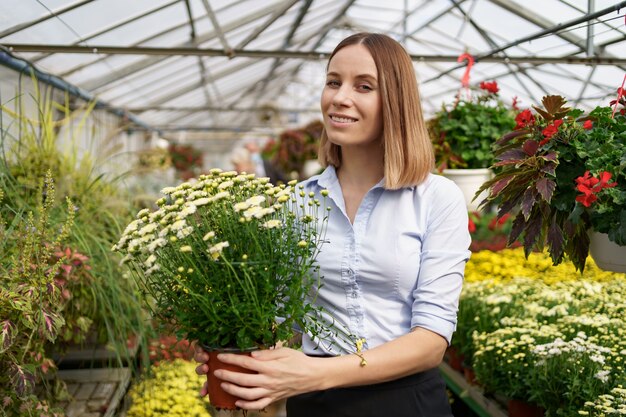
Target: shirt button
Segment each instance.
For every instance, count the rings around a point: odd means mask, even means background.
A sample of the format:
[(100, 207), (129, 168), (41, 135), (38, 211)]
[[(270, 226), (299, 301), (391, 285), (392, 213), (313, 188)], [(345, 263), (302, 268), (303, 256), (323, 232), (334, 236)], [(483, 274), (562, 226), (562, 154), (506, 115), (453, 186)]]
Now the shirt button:
[(347, 270), (348, 275), (350, 276), (354, 275), (354, 271), (350, 268)]
[(358, 296), (357, 292), (353, 292), (352, 294), (352, 298), (355, 298), (355, 300)]

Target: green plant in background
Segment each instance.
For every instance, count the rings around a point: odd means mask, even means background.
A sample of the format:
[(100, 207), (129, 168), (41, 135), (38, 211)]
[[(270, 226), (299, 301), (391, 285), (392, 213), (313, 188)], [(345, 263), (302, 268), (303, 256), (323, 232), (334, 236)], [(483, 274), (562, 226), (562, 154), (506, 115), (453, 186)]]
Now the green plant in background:
[[(72, 326), (71, 334), (65, 333), (66, 338), (82, 341), (91, 332), (102, 342), (108, 342), (121, 356), (126, 355), (126, 339), (131, 334), (142, 333), (144, 326), (142, 312), (133, 281), (124, 276), (117, 257), (109, 251), (111, 246), (118, 239), (122, 224), (126, 224), (132, 217), (131, 199), (123, 192), (116, 179), (100, 172), (96, 161), (87, 150), (79, 149), (79, 144), (88, 145), (95, 134), (95, 127), (90, 127), (88, 120), (92, 113), (93, 103), (72, 112), (67, 95), (63, 104), (53, 100), (51, 90), (40, 91), (33, 79), (35, 93), (29, 97), (18, 96), (7, 103), (2, 103), (0, 115), (0, 148), (4, 149), (0, 163), (0, 185), (5, 191), (6, 205), (16, 211), (34, 210), (40, 199), (35, 182), (49, 170), (56, 183), (57, 194), (63, 198), (69, 196), (77, 208), (74, 221), (75, 226), (64, 247), (50, 247), (50, 263), (62, 258), (54, 255), (69, 249), (74, 259), (63, 258), (65, 267), (72, 266), (66, 289), (71, 292), (65, 311)], [(63, 216), (63, 207), (50, 207), (50, 218)], [(28, 104), (34, 105), (37, 110), (33, 119), (27, 113)], [(88, 257), (88, 262), (80, 265), (71, 265), (82, 256)], [(57, 339), (55, 346), (48, 346), (52, 350), (62, 349)], [(58, 280), (66, 272), (65, 268), (59, 271)], [(8, 211), (9, 222), (14, 214)], [(63, 132), (68, 136), (59, 136)], [(88, 328), (89, 320), (93, 324)]]
[(320, 202), (294, 188), (295, 181), (288, 185), (272, 186), (266, 179), (213, 169), (210, 174), (200, 176), (197, 182), (162, 189), (165, 196), (156, 202), (158, 209), (152, 212), (148, 209), (141, 210), (129, 225), (113, 249), (123, 253), (141, 287), (152, 299), (151, 307), (158, 321), (175, 329), (179, 338), (195, 340), (213, 348), (234, 347), (242, 349), (274, 346), (278, 341), (291, 339), (295, 323), (303, 330), (319, 331), (306, 319), (315, 313), (314, 306), (302, 301), (317, 290), (319, 278), (311, 275), (310, 270), (322, 243), (327, 217), (321, 211)]
[(511, 130), (515, 125), (514, 117), (511, 110), (499, 99), (497, 82), (481, 82), (480, 87), (481, 92), (472, 100), (459, 100), (449, 109), (444, 105), (428, 123), (429, 132), (434, 146), (437, 169), (441, 172), (445, 169), (464, 168), (474, 169), (490, 167), (494, 160), (492, 146), (503, 134)]
[(313, 160), (317, 160), (318, 154), (319, 143), (323, 129), (323, 125), (321, 121), (314, 121), (301, 128), (286, 130), (281, 133), (276, 141), (272, 140), (267, 143), (263, 151), (263, 156), (267, 158), (284, 172), (294, 178), (302, 178), (304, 165), (306, 161)]
[[(568, 257), (582, 273), (589, 251), (589, 230), (608, 234), (610, 240), (620, 245), (626, 245), (626, 114), (609, 107), (597, 107), (583, 118), (583, 111), (566, 107), (566, 100), (560, 96), (545, 96), (542, 101), (543, 108), (533, 106), (535, 113), (528, 109), (517, 114), (517, 128), (497, 142), (494, 148), (497, 161), (493, 166), (499, 169), (494, 177), (483, 185), (477, 194), (488, 189), (490, 194), (483, 203), (492, 202), (497, 204), (499, 217), (509, 213), (516, 214), (509, 239), (509, 243), (521, 238), (527, 256), (533, 251), (547, 247), (555, 266)], [(622, 98), (616, 105), (626, 105), (626, 99)]]
[(156, 417), (160, 416), (175, 417), (210, 417), (209, 408), (209, 401), (207, 397), (201, 398), (197, 394), (206, 379), (196, 374), (195, 370), (196, 364), (182, 359), (176, 359), (170, 362), (164, 362), (153, 368), (151, 373), (137, 384), (132, 386), (128, 394), (132, 402), (126, 414), (129, 417)]
[[(0, 252), (4, 253), (0, 261), (0, 396), (5, 415), (22, 415), (49, 408), (48, 402), (62, 395), (62, 387), (58, 385), (52, 387), (42, 384), (44, 376), (54, 369), (55, 364), (46, 354), (45, 343), (54, 343), (61, 334), (65, 325), (63, 311), (68, 302), (55, 280), (55, 276), (62, 266), (62, 258), (51, 265), (49, 261), (53, 253), (51, 248), (59, 246), (67, 240), (72, 230), (76, 208), (68, 199), (65, 208), (65, 220), (50, 215), (55, 207), (55, 186), (49, 173), (39, 188), (39, 201), (35, 212), (14, 211), (10, 221), (6, 217), (7, 209), (0, 210)], [(35, 395), (35, 384), (43, 388), (42, 402)], [(0, 201), (3, 193), (0, 188)]]

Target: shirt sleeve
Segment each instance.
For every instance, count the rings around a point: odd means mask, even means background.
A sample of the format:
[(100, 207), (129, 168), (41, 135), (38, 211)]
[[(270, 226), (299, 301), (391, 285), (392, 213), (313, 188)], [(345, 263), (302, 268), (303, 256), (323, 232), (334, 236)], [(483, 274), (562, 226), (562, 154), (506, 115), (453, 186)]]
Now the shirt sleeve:
[(428, 215), (426, 233), (423, 239), (420, 268), (416, 287), (413, 293), (411, 328), (422, 327), (443, 336), (449, 344), (456, 326), (459, 299), (462, 287), (465, 266), (470, 256), (469, 246), (471, 240), (468, 228), (468, 212), (461, 190), (450, 180), (440, 177), (438, 181), (434, 181), (428, 185), (422, 196), (427, 206)]

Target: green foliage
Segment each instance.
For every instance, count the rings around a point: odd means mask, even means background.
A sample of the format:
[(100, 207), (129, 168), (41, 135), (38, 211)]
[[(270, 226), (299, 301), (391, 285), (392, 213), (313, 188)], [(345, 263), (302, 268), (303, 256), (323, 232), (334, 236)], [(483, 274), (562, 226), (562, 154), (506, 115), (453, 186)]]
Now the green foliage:
[(12, 216), (10, 223), (6, 221), (7, 208), (0, 209), (0, 249), (4, 255), (0, 260), (0, 395), (3, 402), (4, 412), (8, 415), (25, 415), (26, 410), (34, 411), (38, 407), (49, 407), (44, 403), (40, 403), (34, 395), (35, 385), (42, 382), (44, 375), (54, 368), (54, 363), (46, 357), (45, 344), (55, 342), (66, 323), (62, 313), (68, 301), (62, 295), (61, 288), (55, 283), (55, 277), (62, 265), (62, 258), (51, 265), (52, 248), (60, 246), (69, 236), (74, 221), (75, 207), (68, 198), (65, 211), (66, 218), (62, 221), (51, 216), (55, 203), (55, 187), (49, 172), (39, 190), (39, 201), (35, 212), (20, 212)]
[[(63, 289), (71, 292), (63, 312), (67, 326), (63, 328), (63, 337), (48, 346), (49, 350), (61, 350), (60, 340), (82, 341), (89, 332), (97, 332), (101, 342), (107, 342), (122, 355), (126, 355), (126, 340), (129, 334), (141, 332), (143, 316), (132, 281), (123, 275), (118, 257), (110, 252), (110, 247), (118, 238), (121, 228), (132, 216), (131, 199), (121, 191), (117, 179), (102, 173), (97, 161), (86, 149), (95, 135), (95, 126), (91, 121), (93, 102), (71, 111), (68, 95), (63, 104), (53, 100), (51, 90), (39, 91), (36, 82), (32, 82), (36, 92), (31, 96), (18, 96), (1, 106), (0, 119), (0, 146), (3, 150), (0, 166), (0, 187), (4, 188), (8, 222), (23, 212), (34, 210), (41, 198), (35, 183), (49, 171), (55, 180), (57, 193), (61, 198), (70, 197), (77, 208), (74, 220), (75, 227), (63, 247), (51, 247), (51, 262), (55, 262), (55, 254), (69, 250), (73, 259), (56, 256), (56, 260), (63, 259), (64, 268), (71, 267), (71, 276), (63, 277), (64, 269), (60, 270), (57, 280), (64, 279), (68, 282)], [(57, 220), (63, 217), (63, 206), (50, 207), (50, 217)], [(100, 147), (101, 157), (108, 158), (113, 150)], [(31, 118), (26, 109), (33, 107), (37, 110)], [(83, 255), (84, 261), (76, 264)]]
[[(142, 289), (146, 292), (155, 316), (166, 327), (172, 326), (181, 338), (200, 341), (206, 346), (247, 348), (272, 346), (281, 340), (289, 340), (293, 334), (293, 327), (296, 323), (303, 329), (310, 329), (307, 319), (314, 313), (314, 306), (302, 301), (317, 289), (320, 280), (309, 272), (322, 243), (327, 218), (320, 208), (320, 202), (294, 189), (294, 183), (277, 187), (253, 176), (212, 170), (210, 174), (200, 176), (197, 182), (166, 188), (162, 192), (167, 196), (156, 201), (158, 209), (152, 212), (148, 209), (141, 210), (128, 226), (114, 249), (123, 253)], [(277, 324), (277, 317), (285, 320)]]
[(626, 116), (619, 111), (612, 117), (612, 108), (599, 106), (583, 118), (582, 111), (565, 107), (566, 100), (560, 96), (545, 96), (542, 102), (543, 108), (533, 106), (536, 113), (526, 110), (517, 115), (517, 130), (503, 136), (494, 146), (496, 175), (482, 186), (477, 195), (484, 190), (489, 190), (489, 195), (483, 203), (497, 202), (499, 217), (511, 212), (516, 215), (509, 239), (509, 244), (522, 237), (526, 255), (547, 246), (555, 266), (567, 256), (582, 273), (589, 250), (588, 230), (592, 228), (597, 232), (608, 233), (609, 239), (621, 245), (626, 245)]
[(482, 94), (472, 101), (458, 101), (450, 110), (443, 106), (433, 119), (428, 122), (429, 131), (435, 150), (436, 164), (439, 171), (450, 168), (488, 168), (494, 161), (492, 146), (495, 141), (515, 126), (514, 118), (511, 109), (507, 108), (499, 99), (496, 84), (495, 90), (483, 89)]

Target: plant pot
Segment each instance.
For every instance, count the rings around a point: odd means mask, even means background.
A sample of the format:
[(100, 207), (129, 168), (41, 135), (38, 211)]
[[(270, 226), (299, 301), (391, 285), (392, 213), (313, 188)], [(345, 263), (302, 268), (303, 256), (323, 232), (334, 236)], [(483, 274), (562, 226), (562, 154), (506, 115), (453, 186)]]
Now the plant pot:
[(471, 385), (478, 385), (475, 372), (472, 368), (464, 367), (463, 369), (463, 373), (466, 381)]
[(492, 170), (487, 168), (482, 168), (478, 169), (444, 169), (442, 173), (443, 176), (454, 181), (463, 193), (468, 210), (469, 211), (476, 211), (481, 201), (488, 196), (487, 191), (485, 191), (479, 195), (475, 200), (474, 197), (479, 188), (487, 181), (492, 178), (493, 174)]
[(543, 417), (545, 410), (541, 407), (526, 402), (522, 400), (510, 399), (507, 404), (508, 412), (508, 417)]
[(455, 347), (449, 346), (446, 353), (447, 361), (451, 368), (459, 372), (463, 372), (463, 356)]
[(594, 261), (598, 267), (604, 270), (623, 273), (626, 273), (626, 246), (620, 246), (614, 242), (610, 241), (607, 234), (590, 231), (589, 235), (590, 239), (590, 253)]
[(229, 410), (235, 410), (239, 408), (234, 404), (239, 398), (232, 395), (223, 390), (221, 386), (222, 381), (214, 375), (214, 371), (221, 369), (244, 373), (255, 373), (255, 372), (238, 366), (224, 363), (217, 359), (218, 353), (230, 353), (250, 356), (252, 349), (245, 351), (238, 349), (221, 349), (213, 350), (205, 347), (209, 355), (209, 372), (207, 375), (209, 400), (212, 406), (218, 410), (222, 409)]

